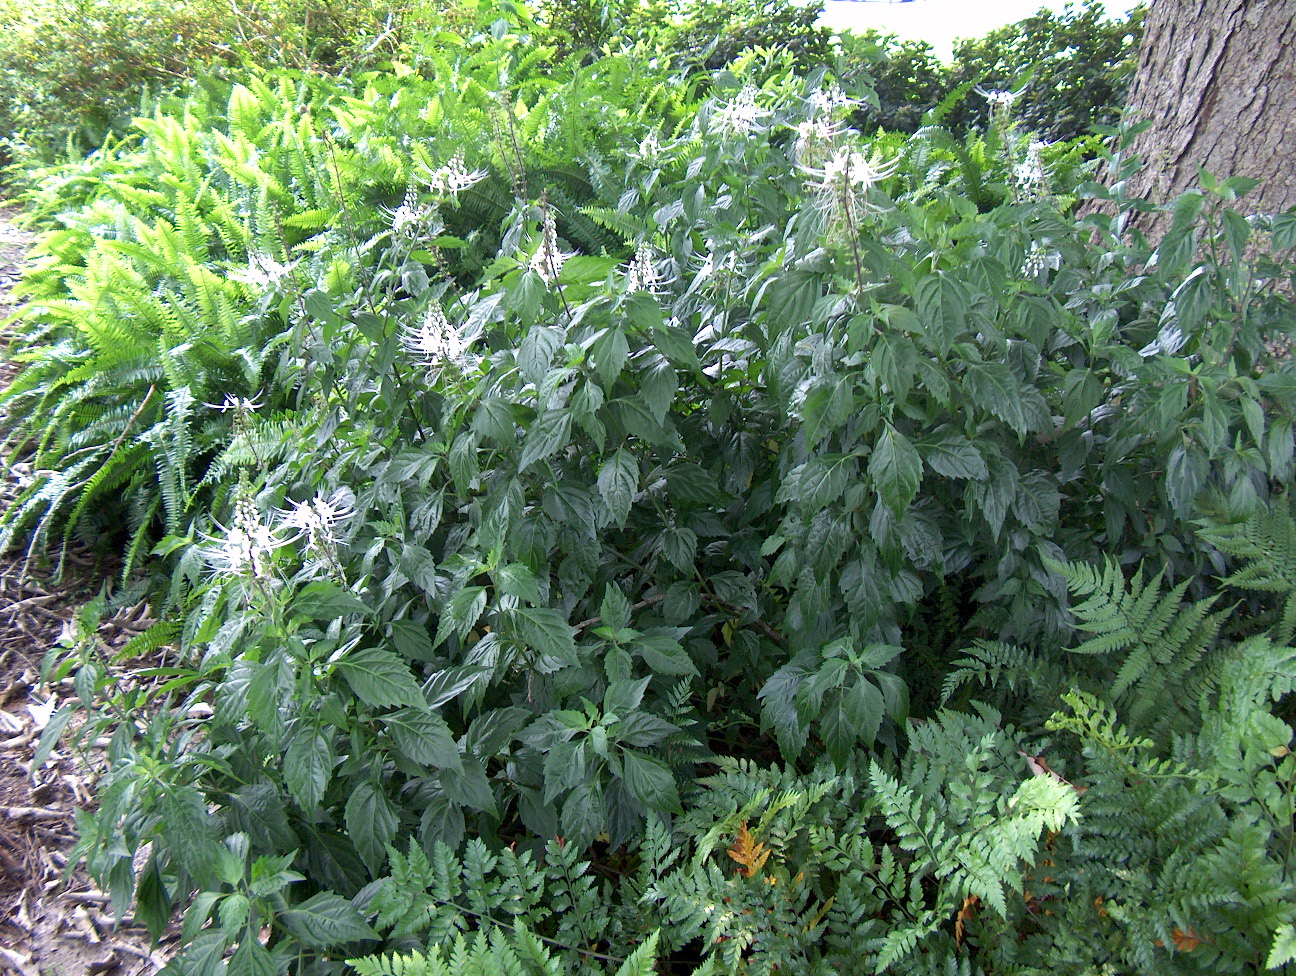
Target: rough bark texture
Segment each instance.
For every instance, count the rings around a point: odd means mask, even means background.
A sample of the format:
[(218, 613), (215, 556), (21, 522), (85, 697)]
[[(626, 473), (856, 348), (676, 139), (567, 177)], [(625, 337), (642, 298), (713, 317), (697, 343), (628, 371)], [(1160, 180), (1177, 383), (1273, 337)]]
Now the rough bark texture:
[(1129, 96), (1129, 119), (1150, 119), (1153, 125), (1139, 136), (1135, 148), (1147, 166), (1131, 183), (1132, 192), (1160, 203), (1198, 185), (1199, 165), (1218, 177), (1247, 176), (1264, 182), (1241, 202), (1248, 212), (1278, 212), (1296, 206), (1296, 0), (1151, 0), (1136, 78)]

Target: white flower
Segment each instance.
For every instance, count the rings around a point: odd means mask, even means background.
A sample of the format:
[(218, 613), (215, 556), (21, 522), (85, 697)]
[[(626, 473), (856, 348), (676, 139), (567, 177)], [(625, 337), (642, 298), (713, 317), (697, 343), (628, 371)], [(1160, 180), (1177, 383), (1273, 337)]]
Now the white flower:
[(1061, 257), (1060, 252), (1046, 248), (1039, 242), (1033, 241), (1022, 266), (1021, 271), (1022, 276), (1028, 278), (1040, 278), (1049, 270), (1056, 270), (1060, 269)]
[(1003, 90), (988, 90), (978, 85), (973, 90), (979, 95), (985, 98), (991, 109), (992, 117), (999, 119), (1006, 119), (1011, 113), (1014, 103), (1026, 90), (1026, 85), (1015, 92)]
[(266, 255), (253, 252), (248, 255), (249, 267), (245, 270), (231, 272), (229, 278), (269, 291), (273, 289), (291, 273), (298, 263), (297, 261), (286, 264), (280, 263)]
[(223, 534), (219, 536), (203, 536), (208, 545), (199, 548), (200, 558), (219, 573), (234, 575), (249, 574), (257, 580), (270, 579), (270, 558), (276, 550), (292, 543), (295, 539), (279, 537), (271, 526), (262, 521), (251, 498), (251, 490), (242, 477), (238, 488), (233, 521), (228, 528), (217, 526)]
[(308, 551), (330, 562), (337, 562), (335, 556), (337, 540), (334, 529), (354, 515), (355, 497), (348, 489), (340, 488), (327, 496), (319, 495), (307, 502), (292, 502), (290, 510), (280, 513), (279, 522), (281, 527), (292, 532), (294, 539), (305, 537)]
[(1043, 161), (1042, 152), (1046, 147), (1045, 143), (1038, 141), (1031, 141), (1023, 161), (1014, 167), (1014, 179), (1022, 196), (1026, 198), (1033, 198), (1047, 191), (1048, 171)]
[(487, 176), (486, 170), (467, 170), (461, 153), (455, 153), (447, 164), (429, 172), (427, 176), (428, 187), (434, 192), (454, 197), (459, 193), (470, 188)]
[(652, 250), (646, 243), (640, 242), (626, 272), (626, 289), (627, 293), (642, 291), (654, 292), (661, 278), (654, 266)]
[(709, 128), (720, 135), (743, 136), (748, 135), (759, 129), (771, 113), (755, 103), (759, 90), (751, 86), (746, 86), (730, 101), (721, 106), (712, 113)]
[(402, 203), (396, 210), (392, 212), (391, 225), (393, 232), (398, 235), (415, 234), (433, 213), (433, 208), (421, 206), (414, 190), (410, 188), (407, 192)]
[(643, 159), (649, 161), (656, 159), (660, 153), (661, 148), (656, 131), (650, 131), (641, 141), (638, 147), (638, 155)]
[(469, 363), (471, 339), (451, 322), (439, 302), (433, 301), (428, 307), (419, 327), (402, 332), (401, 342), (409, 354), (429, 370), (435, 371), (447, 365), (463, 367)]
[(856, 226), (864, 213), (881, 209), (868, 200), (868, 194), (878, 183), (894, 174), (898, 166), (898, 158), (885, 163), (875, 157), (871, 158), (854, 148), (842, 147), (834, 152), (821, 169), (806, 168), (814, 178), (808, 185), (817, 192), (819, 208), (830, 226), (845, 224), (848, 228)]
[(239, 415), (245, 416), (259, 409), (265, 405), (252, 398), (242, 398), (227, 394), (222, 404), (205, 404), (222, 413), (232, 411)]
[(540, 246), (531, 258), (529, 264), (530, 270), (540, 276), (547, 284), (552, 285), (556, 283), (561, 272), (562, 267), (567, 257), (559, 248), (556, 226), (552, 209), (546, 206), (543, 210), (541, 240)]

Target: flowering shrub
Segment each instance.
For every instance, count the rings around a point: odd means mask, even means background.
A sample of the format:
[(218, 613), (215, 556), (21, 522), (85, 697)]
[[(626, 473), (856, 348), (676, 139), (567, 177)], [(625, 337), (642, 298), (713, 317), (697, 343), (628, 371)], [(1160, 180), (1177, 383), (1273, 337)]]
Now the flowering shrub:
[[(28, 282), (33, 364), (5, 398), (16, 451), (39, 450), (41, 477), (7, 515), (8, 539), (86, 529), (93, 499), (133, 513), (131, 551), (158, 557), (171, 616), (149, 640), (179, 642), (159, 690), (90, 714), (81, 734), (111, 736), (110, 765), (79, 848), (116, 907), (157, 927), (188, 901), (183, 972), (337, 972), (341, 959), (443, 942), (470, 928), (459, 956), (614, 969), (650, 939), (668, 965), (717, 973), (1046, 969), (1222, 972), (1284, 959), (1293, 777), (1282, 700), (1293, 684), (1284, 490), (1293, 477), (1293, 366), (1269, 351), (1290, 330), (1291, 303), (1274, 284), (1292, 269), (1292, 216), (1242, 222), (1226, 206), (1246, 186), (1227, 180), (1179, 202), (1175, 230), (1155, 251), (1129, 232), (1123, 135), (1108, 150), (1115, 184), (1072, 187), (1005, 94), (986, 137), (962, 142), (938, 130), (871, 139), (850, 126), (854, 101), (784, 58), (718, 77), (699, 101), (666, 64), (622, 53), (549, 74), (519, 36), (497, 26), (410, 72), (375, 73), (356, 84), (261, 80), (142, 124), (141, 144), (67, 171), (66, 194), (85, 203), (48, 237)], [(48, 663), (54, 677), (72, 672), (87, 706), (113, 693), (88, 639)], [(1105, 198), (1110, 211), (1077, 221), (1067, 209), (1078, 195)], [(72, 713), (51, 720), (47, 750)]]

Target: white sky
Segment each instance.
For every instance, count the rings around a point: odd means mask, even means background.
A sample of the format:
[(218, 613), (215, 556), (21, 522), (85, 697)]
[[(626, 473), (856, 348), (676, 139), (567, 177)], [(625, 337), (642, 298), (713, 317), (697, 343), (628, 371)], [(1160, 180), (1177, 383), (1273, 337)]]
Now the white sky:
[[(834, 28), (862, 32), (870, 28), (899, 35), (903, 39), (924, 40), (932, 45), (938, 58), (948, 59), (952, 51), (952, 42), (957, 37), (977, 37), (995, 28), (1021, 20), (1043, 7), (1060, 11), (1065, 5), (1064, 0), (912, 0), (908, 2), (890, 2), (886, 0), (827, 0), (821, 23)], [(1104, 6), (1109, 16), (1122, 16), (1136, 5), (1135, 0), (1106, 0)]]

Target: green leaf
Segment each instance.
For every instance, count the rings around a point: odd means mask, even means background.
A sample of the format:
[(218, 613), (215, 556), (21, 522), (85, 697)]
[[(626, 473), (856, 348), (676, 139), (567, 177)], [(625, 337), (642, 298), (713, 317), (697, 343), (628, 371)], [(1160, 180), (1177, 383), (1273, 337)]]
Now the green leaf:
[(507, 563), (499, 569), (496, 579), (497, 586), (502, 594), (514, 597), (532, 604), (537, 604), (541, 602), (539, 582), (533, 571), (524, 563)]
[(455, 595), (442, 613), (434, 645), (439, 646), (453, 633), (461, 642), (477, 622), (486, 606), (486, 588), (482, 586), (469, 586), (462, 589)]
[(1195, 499), (1205, 484), (1209, 473), (1209, 463), (1204, 453), (1194, 447), (1179, 446), (1172, 451), (1168, 460), (1166, 475), (1166, 494), (1175, 512), (1181, 517), (1185, 517), (1191, 513)]
[(918, 356), (912, 340), (896, 332), (884, 332), (878, 338), (871, 352), (870, 364), (885, 387), (889, 399), (901, 404), (905, 401), (912, 387)]
[(514, 608), (508, 612), (507, 619), (521, 642), (544, 657), (554, 658), (571, 663), (579, 663), (574, 639), (576, 631), (559, 611), (549, 608)]
[(679, 382), (674, 368), (667, 362), (659, 361), (642, 374), (640, 388), (645, 403), (658, 423), (663, 422), (673, 403), (679, 388)]
[(378, 935), (366, 922), (351, 902), (332, 892), (322, 892), (284, 912), (278, 917), (283, 926), (303, 944), (311, 948), (328, 949), (350, 942), (378, 939)]
[(654, 715), (644, 712), (632, 712), (616, 724), (611, 734), (621, 744), (638, 748), (652, 746), (680, 730), (678, 727)]
[(657, 971), (655, 964), (660, 930), (654, 930), (650, 937), (633, 952), (621, 965), (614, 976), (653, 976)]
[(54, 748), (63, 731), (77, 709), (76, 704), (65, 704), (58, 709), (48, 721), (41, 735), (34, 755), (28, 767), (29, 775), (33, 776), (43, 765)]
[(481, 400), (473, 417), (473, 429), (483, 436), (493, 438), (501, 443), (510, 444), (515, 440), (516, 426), (512, 404), (503, 398), (488, 397)]
[(977, 406), (1006, 423), (1018, 434), (1025, 434), (1030, 426), (1024, 407), (1020, 388), (1009, 366), (1003, 363), (969, 363), (964, 374), (964, 386)]
[[(604, 798), (597, 782), (587, 781), (575, 787), (562, 805), (561, 828), (568, 842), (576, 844), (579, 849), (589, 844), (604, 830), (607, 818)], [(551, 808), (551, 804), (545, 804), (547, 809)]]
[(548, 458), (566, 447), (570, 439), (571, 423), (571, 413), (565, 410), (548, 410), (539, 416), (528, 431), (523, 446), (518, 468), (520, 474), (536, 461)]
[(1265, 969), (1276, 969), (1286, 964), (1296, 961), (1296, 926), (1290, 923), (1279, 926), (1275, 932), (1272, 946), (1265, 963)]
[(603, 465), (599, 472), (597, 482), (604, 506), (612, 520), (619, 526), (623, 526), (632, 506), (634, 496), (638, 489), (639, 475), (638, 461), (631, 452), (620, 447)]
[(255, 938), (245, 937), (230, 959), (230, 970), (240, 976), (279, 976), (279, 970), (269, 950)]
[(353, 593), (336, 583), (325, 581), (317, 581), (309, 584), (302, 589), (292, 601), (290, 615), (302, 615), (311, 620), (333, 620), (350, 613), (368, 613), (368, 607)]
[(590, 353), (592, 361), (605, 389), (609, 389), (626, 363), (629, 353), (629, 347), (624, 333), (619, 327), (610, 326), (601, 333), (591, 346)]
[(692, 338), (679, 327), (669, 325), (653, 327), (652, 333), (655, 345), (672, 363), (700, 374), (702, 367)]
[(943, 355), (947, 353), (959, 335), (966, 331), (967, 311), (970, 301), (965, 285), (944, 271), (940, 271), (919, 281), (915, 293), (915, 309), (922, 323), (925, 333), (934, 343), (934, 348)]
[(526, 382), (538, 387), (542, 382), (549, 369), (555, 354), (562, 345), (562, 335), (558, 329), (537, 326), (530, 329), (520, 343), (517, 355), (518, 366)]
[(1104, 392), (1102, 382), (1090, 369), (1075, 369), (1068, 373), (1065, 380), (1063, 401), (1064, 425), (1070, 427), (1081, 423), (1087, 419), (1093, 409), (1101, 402)]
[(435, 659), (435, 647), (425, 624), (409, 619), (393, 620), (389, 625), (392, 643), (400, 654), (411, 659), (421, 661), (431, 661)]
[(391, 652), (380, 648), (365, 648), (349, 653), (337, 663), (337, 667), (355, 694), (369, 705), (379, 707), (398, 705), (420, 706), (424, 700), (407, 664)]
[(471, 491), (475, 484), (479, 473), (476, 438), (472, 433), (462, 432), (454, 439), (448, 457), (448, 464), (455, 487), (462, 495)]
[(182, 943), (181, 952), (163, 972), (169, 976), (173, 973), (181, 973), (185, 976), (224, 976), (226, 969), (224, 957), (227, 946), (225, 934), (218, 928), (213, 927), (198, 933), (192, 941)]
[(495, 800), (489, 780), (481, 763), (471, 756), (466, 758), (460, 769), (444, 768), (440, 770), (438, 779), (447, 796), (453, 801), (474, 810), (488, 813), (493, 816), (497, 815)]
[(682, 813), (675, 781), (669, 769), (661, 763), (625, 749), (622, 754), (622, 779), (629, 794), (649, 808), (663, 812)]
[(922, 478), (922, 461), (917, 449), (888, 423), (874, 450), (868, 465), (869, 473), (882, 499), (897, 516), (902, 515), (909, 505), (917, 491)]
[(441, 716), (425, 708), (405, 708), (382, 716), (382, 721), (403, 753), (418, 763), (429, 767), (457, 769), (462, 768), (462, 757), (446, 722)]
[(636, 638), (629, 647), (637, 651), (654, 673), (677, 675), (688, 675), (699, 674), (696, 666), (681, 644), (674, 639), (664, 634), (653, 634), (649, 633)]
[(601, 625), (614, 631), (621, 631), (629, 626), (631, 613), (630, 603), (618, 585), (614, 583), (608, 583), (605, 587), (603, 596), (600, 606)]
[(988, 477), (988, 470), (984, 458), (968, 438), (951, 430), (947, 427), (941, 427), (936, 432), (945, 431), (938, 441), (922, 443), (927, 465), (936, 473), (952, 478), (982, 480)]
[(386, 849), (395, 837), (399, 824), (399, 817), (391, 802), (370, 783), (364, 782), (357, 787), (346, 802), (344, 814), (347, 833), (372, 875), (377, 876), (386, 861)]
[(289, 747), (284, 758), (284, 780), (289, 792), (309, 817), (322, 799), (332, 774), (334, 758), (333, 750), (328, 739), (318, 732), (305, 735), (299, 735)]
[(689, 572), (694, 563), (698, 541), (696, 533), (687, 527), (671, 526), (662, 533), (662, 554), (670, 563), (683, 572)]
[(796, 502), (804, 511), (812, 511), (826, 507), (840, 498), (856, 474), (856, 463), (854, 455), (840, 454), (824, 454), (812, 459), (791, 472), (779, 490), (778, 500)]

